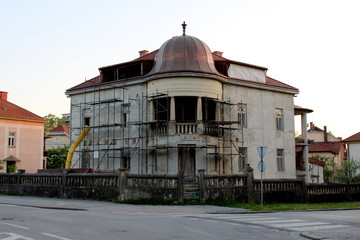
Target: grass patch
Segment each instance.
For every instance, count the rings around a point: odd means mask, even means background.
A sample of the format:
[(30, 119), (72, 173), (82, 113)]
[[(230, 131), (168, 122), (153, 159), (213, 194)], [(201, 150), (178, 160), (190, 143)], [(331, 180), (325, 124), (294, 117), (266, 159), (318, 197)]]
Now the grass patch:
[(238, 208), (242, 208), (247, 209), (253, 211), (295, 211), (304, 210), (327, 209), (337, 209), (356, 208), (360, 208), (360, 202), (350, 202), (328, 203), (283, 203), (265, 204), (262, 206), (259, 204), (242, 203), (230, 202), (213, 202), (212, 205), (223, 206)]

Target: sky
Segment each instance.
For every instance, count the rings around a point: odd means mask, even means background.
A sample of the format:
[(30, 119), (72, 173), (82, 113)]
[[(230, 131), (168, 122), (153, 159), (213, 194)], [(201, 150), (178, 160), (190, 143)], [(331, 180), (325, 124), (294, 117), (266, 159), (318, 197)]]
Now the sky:
[(308, 121), (321, 128), (325, 125), (335, 136), (346, 138), (360, 131), (360, 111), (356, 107), (359, 91), (360, 25), (360, 1), (356, 0), (217, 0), (151, 0), (104, 0), (30, 0), (0, 0), (0, 91), (8, 91), (8, 100), (40, 116), (45, 116), (51, 113), (57, 116), (70, 112), (70, 101), (65, 94), (66, 90), (98, 75), (100, 67), (133, 60), (139, 56), (138, 51), (143, 50), (155, 51), (168, 39), (182, 34), (182, 22), (187, 21), (187, 35), (195, 36), (207, 44), (212, 51), (222, 51), (225, 58), (269, 68), (266, 75), (298, 88), (300, 92), (294, 99), (296, 105), (314, 110), (308, 117)]

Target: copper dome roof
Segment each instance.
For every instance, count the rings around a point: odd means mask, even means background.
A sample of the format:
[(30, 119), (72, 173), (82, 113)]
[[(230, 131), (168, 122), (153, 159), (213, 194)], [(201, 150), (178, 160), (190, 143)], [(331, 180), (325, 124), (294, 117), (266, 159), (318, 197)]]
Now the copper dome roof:
[(155, 63), (153, 68), (149, 74), (155, 74), (177, 72), (193, 72), (206, 73), (220, 75), (220, 74), (216, 69), (214, 64), (214, 60), (211, 52), (209, 48), (205, 43), (200, 40), (196, 38), (191, 36), (184, 35), (180, 36), (174, 37), (164, 43), (159, 50), (157, 54), (155, 59)]

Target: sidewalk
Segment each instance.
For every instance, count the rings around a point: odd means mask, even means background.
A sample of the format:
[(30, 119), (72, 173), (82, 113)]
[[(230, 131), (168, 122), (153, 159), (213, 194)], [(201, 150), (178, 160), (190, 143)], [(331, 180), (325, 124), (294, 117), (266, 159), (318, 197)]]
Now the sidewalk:
[(87, 200), (70, 199), (48, 198), (25, 196), (16, 196), (0, 195), (0, 204), (5, 204), (23, 206), (54, 209), (80, 211), (100, 211), (123, 212), (145, 212), (168, 213), (193, 213), (197, 214), (206, 213), (237, 213), (246, 212), (249, 210), (243, 209), (226, 207), (207, 205), (147, 205), (125, 204), (115, 203), (103, 201)]

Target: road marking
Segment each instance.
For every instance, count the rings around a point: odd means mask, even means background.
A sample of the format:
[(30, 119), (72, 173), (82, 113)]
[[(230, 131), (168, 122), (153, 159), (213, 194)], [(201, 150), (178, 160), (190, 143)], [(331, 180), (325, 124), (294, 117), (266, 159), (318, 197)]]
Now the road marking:
[(10, 226), (19, 228), (29, 230), (30, 228), (25, 227), (18, 225), (12, 224), (10, 223), (0, 222), (0, 224), (2, 224)]
[(321, 222), (300, 222), (296, 223), (292, 223), (286, 224), (282, 223), (276, 224), (265, 224), (272, 227), (274, 227), (288, 228), (295, 227), (303, 227), (307, 226), (322, 225), (329, 225), (329, 223)]
[(57, 239), (64, 240), (70, 240), (72, 239), (62, 237), (60, 236), (48, 233), (41, 233), (41, 234), (52, 237)]
[[(274, 220), (279, 220), (282, 218), (242, 218), (232, 217), (230, 218), (220, 218), (223, 220), (239, 221), (244, 222), (249, 222), (264, 221), (269, 220), (267, 221)], [(214, 216), (213, 218), (215, 218)]]
[(24, 237), (24, 236), (13, 233), (1, 232), (3, 233), (0, 233), (1, 234), (5, 234), (10, 236), (9, 237), (3, 238), (0, 239), (3, 240), (19, 240), (17, 239), (21, 240), (19, 239), (24, 240), (33, 240), (35, 239)]
[(301, 227), (287, 228), (287, 229), (295, 231), (305, 231), (316, 230), (334, 228), (338, 228), (351, 227), (347, 225), (336, 225), (330, 224), (328, 225), (313, 226)]
[(220, 222), (217, 220), (205, 219), (205, 221), (210, 222)]
[(249, 221), (250, 223), (265, 224), (282, 223), (289, 223), (294, 222), (292, 223), (299, 222), (303, 222), (306, 220), (294, 219), (282, 219), (278, 220), (268, 220), (260, 221), (262, 220), (256, 221)]

